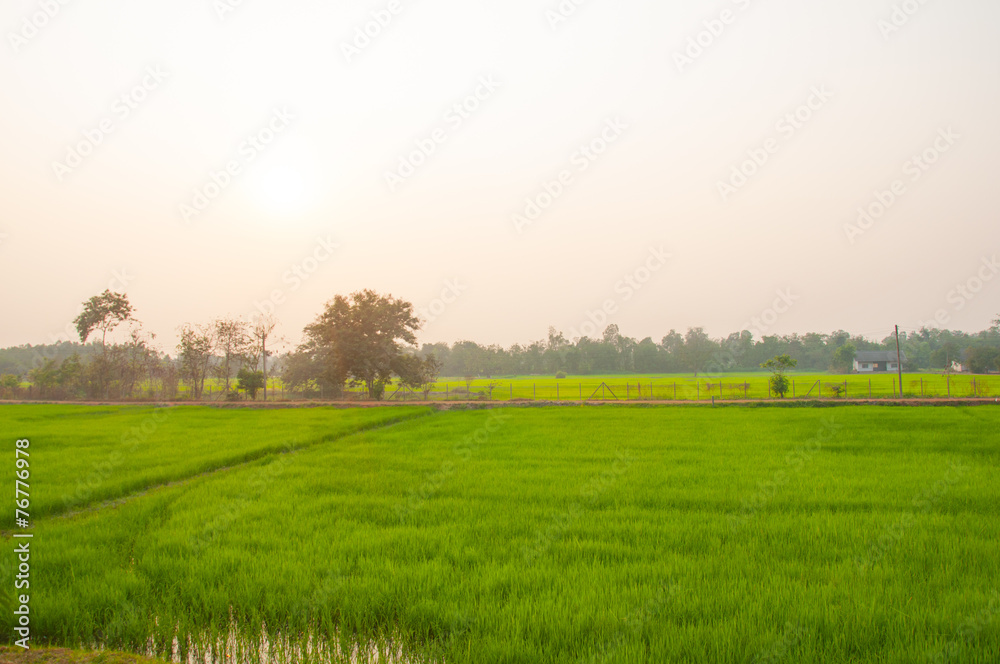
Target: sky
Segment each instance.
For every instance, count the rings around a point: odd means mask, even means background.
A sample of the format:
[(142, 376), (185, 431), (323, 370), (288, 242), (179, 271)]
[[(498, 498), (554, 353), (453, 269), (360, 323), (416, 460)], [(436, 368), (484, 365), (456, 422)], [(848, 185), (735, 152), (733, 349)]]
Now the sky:
[(535, 1), (382, 0), (346, 3), (286, 0), (176, 0), (166, 3), (107, 0), (11, 0), (0, 7), (0, 279), (0, 346), (68, 339), (83, 301), (107, 288), (127, 293), (140, 321), (172, 353), (179, 325), (272, 311), (289, 346), (334, 296), (368, 288), (412, 302), (424, 321), (420, 342), (469, 340), (506, 345), (542, 339), (551, 325), (570, 337), (598, 334), (610, 322), (639, 339), (699, 325), (716, 338), (744, 328), (760, 335), (845, 329), (879, 339), (898, 326), (982, 330), (1000, 313), (1000, 232), (996, 202), (1000, 131), (1000, 4), (990, 0), (901, 0)]

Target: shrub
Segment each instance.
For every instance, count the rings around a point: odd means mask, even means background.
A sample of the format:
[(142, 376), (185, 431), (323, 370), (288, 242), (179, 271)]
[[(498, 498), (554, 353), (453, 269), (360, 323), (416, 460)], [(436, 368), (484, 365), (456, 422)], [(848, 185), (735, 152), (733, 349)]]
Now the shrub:
[(555, 375), (556, 380), (557, 379), (563, 379), (567, 378), (567, 376), (566, 372), (562, 371), (557, 371)]

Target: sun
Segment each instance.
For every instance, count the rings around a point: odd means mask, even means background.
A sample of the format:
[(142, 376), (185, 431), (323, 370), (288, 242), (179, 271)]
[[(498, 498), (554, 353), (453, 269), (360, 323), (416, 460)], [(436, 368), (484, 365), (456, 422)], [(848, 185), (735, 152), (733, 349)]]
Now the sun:
[(256, 206), (269, 213), (282, 216), (302, 213), (310, 209), (315, 202), (317, 191), (313, 178), (314, 171), (302, 159), (289, 162), (281, 162), (270, 164), (260, 164), (247, 178), (248, 195)]

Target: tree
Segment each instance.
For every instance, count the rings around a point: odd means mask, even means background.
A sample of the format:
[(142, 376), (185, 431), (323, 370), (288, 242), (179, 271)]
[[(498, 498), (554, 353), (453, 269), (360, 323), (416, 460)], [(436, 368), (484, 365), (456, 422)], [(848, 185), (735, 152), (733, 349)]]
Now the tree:
[(392, 370), (399, 378), (400, 385), (406, 387), (423, 392), (425, 401), (435, 383), (442, 364), (433, 354), (422, 358), (416, 355), (402, 354), (397, 359)]
[(1000, 349), (984, 346), (975, 346), (967, 349), (965, 357), (969, 370), (973, 373), (977, 374), (986, 373), (993, 370), (1000, 369)]
[(220, 318), (213, 323), (213, 331), (216, 350), (221, 354), (221, 359), (216, 368), (216, 372), (224, 381), (225, 394), (228, 395), (230, 390), (230, 382), (235, 369), (239, 369), (245, 360), (251, 344), (251, 340), (246, 322), (237, 318)]
[(130, 304), (126, 295), (106, 289), (102, 294), (92, 297), (83, 304), (83, 311), (73, 320), (82, 343), (86, 343), (88, 337), (96, 330), (101, 330), (101, 339), (102, 355), (92, 368), (96, 370), (97, 379), (101, 390), (107, 399), (110, 383), (111, 365), (108, 359), (106, 335), (125, 320), (132, 320), (133, 308)]
[(31, 370), (28, 375), (30, 381), (39, 388), (40, 396), (46, 397), (51, 389), (59, 383), (60, 374), (57, 362), (50, 358), (44, 361), (41, 365)]
[(125, 295), (106, 290), (102, 294), (92, 297), (83, 304), (84, 308), (83, 312), (73, 321), (79, 334), (81, 343), (85, 343), (92, 332), (99, 329), (102, 334), (102, 350), (106, 350), (106, 335), (123, 321), (132, 319), (133, 308)]
[(257, 392), (264, 386), (264, 375), (262, 371), (256, 371), (243, 366), (237, 374), (237, 388), (243, 390), (249, 394), (252, 400), (255, 400)]
[(786, 354), (782, 354), (774, 357), (759, 365), (763, 368), (771, 370), (772, 374), (769, 380), (771, 390), (781, 398), (783, 399), (789, 388), (789, 379), (784, 375), (786, 370), (793, 368), (797, 366), (797, 361)]
[(13, 374), (4, 374), (0, 376), (0, 386), (9, 391), (13, 394), (16, 391), (20, 384), (20, 377)]
[[(264, 400), (267, 401), (267, 359), (268, 355), (267, 346), (267, 342), (277, 325), (277, 321), (272, 314), (265, 314), (255, 319), (250, 326), (250, 332), (255, 342), (255, 349), (259, 354), (262, 366), (263, 382), (263, 392)], [(255, 361), (252, 366), (256, 368), (257, 364)]]
[(386, 385), (392, 377), (394, 366), (402, 352), (402, 342), (411, 345), (416, 341), (414, 332), (420, 328), (420, 320), (414, 316), (413, 304), (387, 296), (382, 296), (368, 289), (352, 294), (349, 299), (339, 295), (329, 302), (316, 321), (305, 328), (305, 348), (322, 356), (322, 360), (328, 364), (328, 375), (346, 377), (352, 385), (363, 384), (370, 399), (381, 399)]
[(847, 373), (851, 371), (853, 367), (853, 362), (856, 355), (856, 348), (853, 343), (847, 342), (834, 352), (832, 366), (833, 370), (843, 373)]
[(181, 330), (180, 342), (177, 347), (181, 378), (187, 381), (194, 393), (194, 400), (200, 399), (204, 388), (204, 382), (207, 376), (211, 361), (213, 346), (211, 331), (200, 326), (196, 327), (185, 325)]
[(708, 336), (700, 326), (696, 328), (689, 328), (685, 336), (682, 354), (685, 364), (689, 370), (693, 371), (696, 378), (699, 371), (705, 367), (718, 347)]
[(154, 372), (159, 362), (158, 353), (152, 348), (152, 343), (155, 338), (155, 334), (144, 334), (140, 326), (134, 326), (129, 332), (129, 336), (126, 342), (120, 349), (121, 361), (114, 363), (120, 368), (121, 394), (127, 397), (133, 396), (136, 384), (140, 384), (143, 378), (151, 379)]

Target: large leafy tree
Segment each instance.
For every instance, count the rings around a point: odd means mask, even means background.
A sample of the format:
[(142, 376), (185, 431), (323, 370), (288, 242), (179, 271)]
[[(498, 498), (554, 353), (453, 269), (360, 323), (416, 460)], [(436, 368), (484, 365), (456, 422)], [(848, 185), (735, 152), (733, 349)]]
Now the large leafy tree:
[(100, 388), (106, 399), (110, 392), (112, 375), (114, 368), (108, 354), (107, 335), (122, 322), (133, 320), (132, 314), (134, 310), (124, 293), (119, 293), (106, 289), (102, 294), (92, 297), (83, 304), (83, 311), (73, 320), (82, 343), (86, 343), (91, 334), (97, 331), (101, 333), (102, 354), (94, 363), (94, 371)]
[(832, 364), (831, 368), (835, 371), (843, 373), (849, 373), (853, 368), (853, 362), (857, 352), (856, 346), (852, 342), (847, 342), (834, 351)]
[(306, 339), (300, 350), (313, 356), (323, 363), (322, 374), (331, 384), (340, 385), (347, 379), (352, 385), (363, 384), (370, 399), (381, 399), (386, 385), (391, 379), (403, 352), (403, 345), (414, 344), (416, 340), (414, 332), (420, 328), (420, 320), (414, 315), (413, 304), (365, 289), (352, 294), (349, 298), (339, 295), (327, 304), (325, 310), (304, 330)]
[(689, 328), (685, 336), (682, 354), (686, 367), (697, 376), (699, 371), (703, 371), (720, 347), (716, 344), (700, 326), (695, 328)]
[(102, 294), (92, 297), (84, 303), (84, 311), (73, 321), (79, 334), (82, 343), (86, 343), (89, 336), (98, 329), (101, 333), (102, 350), (106, 352), (106, 340), (107, 334), (124, 321), (132, 319), (133, 308), (130, 304), (126, 294), (105, 290)]

